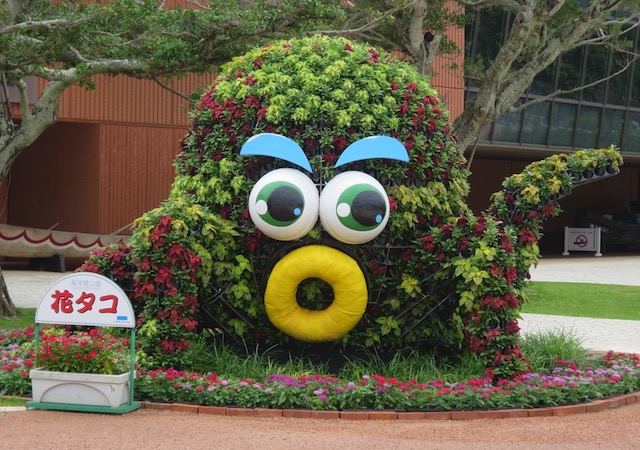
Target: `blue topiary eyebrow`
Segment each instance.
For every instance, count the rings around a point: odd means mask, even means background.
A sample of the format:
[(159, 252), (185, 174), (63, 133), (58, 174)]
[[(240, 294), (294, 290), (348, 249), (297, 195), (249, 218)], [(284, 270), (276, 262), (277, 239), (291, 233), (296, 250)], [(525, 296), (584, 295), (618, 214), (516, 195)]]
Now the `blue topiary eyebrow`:
[[(287, 161), (299, 166), (311, 173), (312, 169), (307, 157), (301, 147), (294, 141), (284, 136), (273, 133), (262, 133), (252, 137), (245, 142), (240, 151), (240, 155), (269, 156)], [(355, 141), (345, 149), (336, 162), (335, 167), (364, 159), (383, 158), (399, 160), (405, 162), (409, 162), (409, 156), (403, 144), (396, 139), (386, 136), (372, 136)]]
[(252, 137), (245, 142), (240, 151), (240, 155), (254, 155), (275, 157), (292, 163), (299, 166), (311, 173), (312, 169), (307, 157), (301, 147), (294, 141), (284, 136), (273, 133), (262, 133)]
[(379, 158), (383, 158), (399, 160), (405, 162), (409, 162), (409, 157), (405, 147), (401, 142), (388, 136), (373, 136), (361, 139), (351, 144), (345, 149), (336, 162), (335, 167), (356, 161), (367, 159)]

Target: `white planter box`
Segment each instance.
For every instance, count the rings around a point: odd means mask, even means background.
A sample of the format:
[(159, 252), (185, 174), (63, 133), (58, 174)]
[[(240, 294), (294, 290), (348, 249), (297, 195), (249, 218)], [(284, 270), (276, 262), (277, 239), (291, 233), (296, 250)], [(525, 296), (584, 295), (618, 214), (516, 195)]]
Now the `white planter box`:
[(102, 406), (116, 408), (129, 402), (129, 372), (117, 375), (88, 374), (48, 371), (37, 368), (30, 371), (33, 401), (40, 403), (55, 403), (79, 405)]

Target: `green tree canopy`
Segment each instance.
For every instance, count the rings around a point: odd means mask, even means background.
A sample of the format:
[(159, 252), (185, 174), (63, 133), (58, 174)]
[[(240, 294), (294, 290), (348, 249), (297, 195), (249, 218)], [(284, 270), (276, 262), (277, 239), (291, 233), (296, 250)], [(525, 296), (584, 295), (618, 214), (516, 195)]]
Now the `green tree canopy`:
[[(0, 98), (6, 99), (9, 84), (17, 87), (21, 96), (21, 121), (16, 121), (7, 102), (0, 114), (0, 179), (4, 178), (11, 164), (20, 151), (35, 141), (45, 128), (55, 122), (59, 99), (66, 88), (79, 83), (89, 85), (93, 76), (98, 74), (121, 75), (150, 79), (190, 72), (203, 72), (256, 44), (275, 38), (298, 33), (310, 27), (317, 27), (340, 14), (341, 8), (330, 0), (280, 1), (265, 0), (212, 2), (207, 7), (199, 6), (189, 9), (165, 9), (155, 1), (115, 0), (107, 2), (90, 2), (34, 0), (2, 0), (0, 4)], [(29, 104), (25, 79), (31, 75), (47, 80), (46, 88), (34, 104)]]

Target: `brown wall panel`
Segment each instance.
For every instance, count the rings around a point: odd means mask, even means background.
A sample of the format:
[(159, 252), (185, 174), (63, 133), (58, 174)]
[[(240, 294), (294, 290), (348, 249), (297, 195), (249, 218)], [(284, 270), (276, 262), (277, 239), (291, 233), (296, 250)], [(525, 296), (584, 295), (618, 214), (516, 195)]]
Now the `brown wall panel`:
[(502, 189), (502, 183), (506, 177), (519, 172), (528, 164), (528, 161), (517, 161), (488, 159), (484, 159), (476, 157), (473, 161), (471, 167), (472, 174), (469, 180), (471, 187), (468, 203), (476, 215), (490, 206), (490, 198), (492, 194)]
[(0, 222), (4, 223), (8, 223), (8, 208), (9, 186), (9, 182), (10, 176), (0, 182)]
[[(452, 26), (447, 26), (445, 33), (449, 39), (456, 43), (460, 51), (447, 55), (440, 55), (436, 57), (432, 79), (433, 86), (437, 88), (450, 113), (450, 119), (452, 122), (463, 112), (464, 102), (464, 83), (463, 74), (461, 69), (464, 64), (464, 28)], [(449, 10), (463, 12), (463, 10), (456, 1), (447, 1), (446, 6)]]
[(90, 232), (98, 229), (98, 126), (89, 124), (82, 125), (58, 123), (48, 128), (35, 143), (22, 152), (13, 164), (10, 174), (10, 184), (8, 218), (10, 224), (68, 231)]
[(136, 127), (120, 125), (101, 125), (100, 142), (101, 153), (100, 162), (100, 185), (99, 232), (113, 232), (127, 225), (147, 211), (158, 206), (168, 195), (175, 173), (172, 163), (179, 148), (179, 141), (186, 131), (181, 128), (166, 128)]
[[(65, 91), (61, 99), (58, 117), (58, 121), (69, 121), (121, 123), (160, 126), (186, 126), (188, 122), (189, 103), (183, 98), (153, 82), (121, 76), (115, 77), (95, 76), (96, 90), (89, 90), (75, 86)], [(201, 89), (211, 84), (214, 74), (206, 75), (191, 75), (167, 84), (177, 91), (188, 95), (197, 89)], [(41, 83), (40, 89), (45, 85)]]

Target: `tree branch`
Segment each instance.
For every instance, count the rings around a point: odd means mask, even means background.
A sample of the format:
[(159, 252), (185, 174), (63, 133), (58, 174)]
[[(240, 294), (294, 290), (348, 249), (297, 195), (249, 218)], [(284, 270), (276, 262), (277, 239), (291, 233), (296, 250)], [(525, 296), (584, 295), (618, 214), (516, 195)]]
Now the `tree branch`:
[(409, 7), (397, 7), (387, 11), (377, 18), (374, 19), (370, 22), (362, 26), (357, 28), (336, 30), (317, 30), (306, 33), (310, 35), (316, 34), (333, 35), (339, 35), (341, 36), (349, 34), (355, 34), (364, 32), (375, 28), (388, 16), (404, 10)]
[(527, 108), (536, 104), (542, 103), (558, 96), (578, 92), (582, 90), (590, 88), (615, 77), (625, 72), (631, 65), (635, 61), (640, 59), (640, 55), (629, 60), (623, 68), (608, 76), (587, 84), (568, 90), (558, 90), (552, 93), (523, 103), (517, 107), (512, 107), (507, 110), (507, 112), (519, 112)]
[(27, 91), (28, 88), (27, 85), (22, 78), (18, 80), (13, 84), (17, 89), (20, 94), (20, 107), (22, 114), (23, 120), (24, 122), (24, 116), (29, 114), (29, 94)]
[(89, 60), (82, 56), (82, 55), (75, 47), (71, 46), (70, 45), (70, 50), (72, 54), (76, 57), (78, 61), (83, 62), (89, 62)]
[[(3, 124), (5, 123), (4, 118), (13, 126), (13, 120), (11, 106), (11, 102), (9, 96), (9, 90), (7, 82), (5, 72), (0, 73), (2, 79), (3, 99), (3, 107), (0, 113), (3, 118)], [(7, 132), (10, 130), (0, 130), (0, 131)]]
[(35, 22), (33, 21), (22, 22), (17, 24), (0, 27), (0, 34), (5, 34), (14, 33), (27, 30), (31, 30), (45, 28), (51, 28), (56, 26), (71, 27), (85, 21), (90, 20), (90, 16), (72, 21), (65, 19), (55, 19)]
[(152, 81), (154, 82), (164, 89), (188, 101), (189, 102), (193, 102), (194, 98), (188, 96), (183, 93), (172, 88), (166, 84), (162, 82), (156, 78), (153, 78)]

